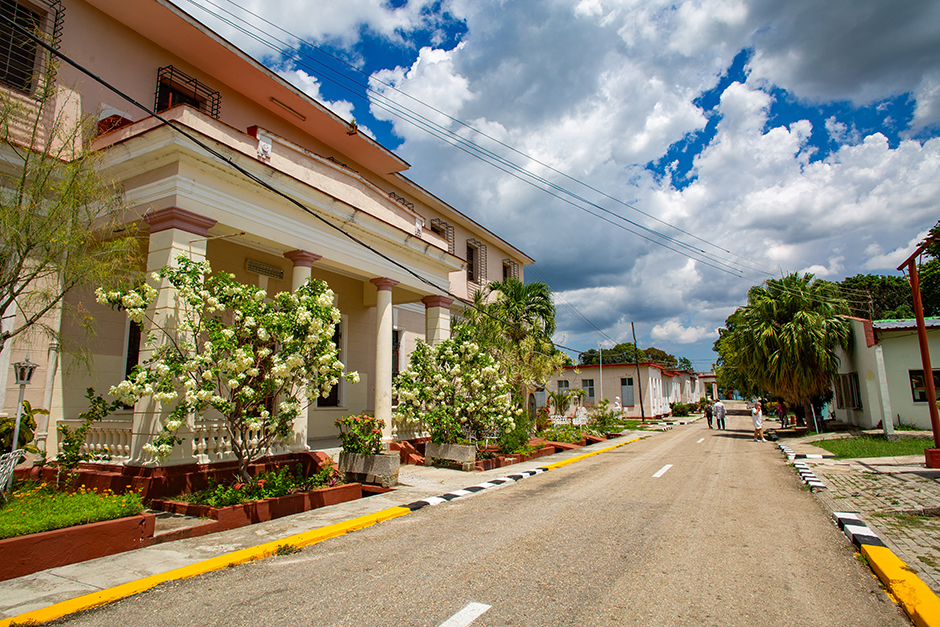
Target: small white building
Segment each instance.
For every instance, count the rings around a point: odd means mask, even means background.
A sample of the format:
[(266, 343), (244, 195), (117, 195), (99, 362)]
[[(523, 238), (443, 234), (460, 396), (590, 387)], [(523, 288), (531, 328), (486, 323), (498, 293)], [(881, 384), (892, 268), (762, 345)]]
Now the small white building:
[[(865, 428), (877, 428), (887, 415), (894, 425), (901, 424), (927, 430), (931, 428), (925, 386), (925, 380), (917, 333), (917, 325), (915, 320), (872, 321), (850, 317), (853, 338), (848, 351), (837, 351), (841, 360), (838, 375), (834, 382), (834, 402), (836, 419)], [(936, 386), (940, 387), (940, 370), (937, 366), (940, 355), (940, 318), (927, 318), (926, 323), (932, 374)]]
[[(613, 407), (618, 396), (627, 418), (656, 418), (670, 415), (669, 403), (678, 400), (684, 403), (692, 402), (683, 398), (683, 392), (693, 395), (698, 385), (692, 381), (695, 377), (692, 373), (669, 371), (657, 364), (647, 362), (642, 363), (566, 366), (558, 377), (547, 385), (553, 392), (574, 389), (584, 389), (584, 395), (580, 403), (590, 409), (605, 397)], [(545, 405), (542, 395), (537, 395), (538, 404)], [(675, 400), (669, 397), (674, 394)]]

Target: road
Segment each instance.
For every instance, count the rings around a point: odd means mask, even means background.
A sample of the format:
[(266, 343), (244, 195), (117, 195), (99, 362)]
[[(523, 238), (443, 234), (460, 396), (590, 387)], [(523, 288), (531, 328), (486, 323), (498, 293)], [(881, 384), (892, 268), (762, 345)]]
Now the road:
[(861, 562), (815, 498), (804, 489), (773, 443), (756, 443), (749, 438), (750, 419), (731, 417), (728, 431), (711, 431), (700, 421), (520, 482), (433, 507), (285, 555), (165, 585), (131, 598), (54, 624), (109, 627), (116, 625), (318, 625), (472, 627), (584, 625), (705, 626), (886, 626), (910, 624)]

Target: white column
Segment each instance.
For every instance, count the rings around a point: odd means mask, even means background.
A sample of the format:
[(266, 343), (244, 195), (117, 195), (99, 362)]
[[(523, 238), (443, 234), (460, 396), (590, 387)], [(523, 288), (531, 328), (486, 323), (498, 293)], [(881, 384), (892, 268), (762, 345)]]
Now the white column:
[(428, 344), (434, 345), (439, 342), (450, 338), (450, 307), (454, 299), (439, 295), (431, 295), (423, 298), (422, 301), (425, 305), (426, 309), (426, 334), (425, 339)]
[(883, 416), (882, 421), (883, 428), (886, 438), (890, 440), (895, 438), (893, 421), (894, 417), (890, 400), (886, 368), (883, 353), (883, 348), (881, 344), (876, 344), (874, 347), (876, 360), (877, 374), (879, 389), (882, 405), (882, 412)]
[[(307, 439), (310, 407), (306, 398), (306, 387), (301, 387), (296, 391), (296, 395), (301, 401), (302, 410), (294, 421), (293, 426), (293, 435), (291, 440), (288, 444), (292, 452), (308, 451)], [(285, 257), (293, 262), (292, 286), (294, 292), (307, 283), (311, 276), (313, 263), (321, 258), (321, 256), (302, 250), (295, 250), (284, 254)]]
[(383, 277), (371, 279), (371, 283), (377, 287), (376, 316), (376, 356), (374, 405), (375, 417), (385, 422), (385, 428), (383, 432), (383, 439), (389, 442), (392, 438), (392, 363), (392, 337), (393, 323), (392, 300), (392, 288), (400, 282)]
[[(156, 212), (145, 219), (151, 225), (147, 269), (148, 278), (151, 273), (169, 265), (176, 265), (175, 260), (180, 254), (198, 261), (206, 260), (208, 229), (215, 225), (215, 221), (178, 208), (171, 208)], [(168, 412), (157, 402), (148, 397), (141, 400), (135, 406), (130, 455), (127, 465), (142, 465), (149, 461), (149, 457), (143, 450), (143, 446), (152, 440), (160, 432), (162, 425), (161, 417)], [(178, 305), (175, 291), (166, 281), (157, 287), (158, 296), (150, 308), (150, 316), (156, 315), (159, 321), (165, 328), (172, 329)], [(193, 431), (192, 416), (176, 434), (184, 441), (175, 447), (170, 458), (160, 465), (180, 465), (197, 462), (192, 453), (192, 441)], [(149, 357), (150, 349), (141, 345), (141, 363)], [(144, 338), (150, 332), (150, 325), (146, 323), (143, 332)]]

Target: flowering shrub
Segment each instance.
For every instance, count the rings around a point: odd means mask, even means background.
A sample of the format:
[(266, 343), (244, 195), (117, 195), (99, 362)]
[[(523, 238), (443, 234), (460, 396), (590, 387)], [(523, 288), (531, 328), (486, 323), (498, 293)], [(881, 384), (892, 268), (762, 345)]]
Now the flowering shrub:
[(209, 480), (209, 487), (205, 490), (184, 495), (178, 498), (184, 501), (212, 507), (223, 507), (263, 499), (279, 497), (299, 492), (312, 490), (323, 487), (331, 487), (340, 483), (339, 474), (332, 466), (327, 466), (311, 476), (304, 476), (300, 464), (296, 464), (292, 470), (287, 466), (257, 476), (246, 482), (238, 482), (230, 484), (219, 484), (213, 480)]
[(348, 416), (337, 419), (334, 424), (339, 428), (342, 445), (342, 451), (345, 453), (375, 455), (382, 452), (382, 435), (385, 421), (365, 414), (357, 416)]
[(397, 377), (393, 389), (393, 395), (398, 401), (394, 419), (407, 423), (421, 422), (427, 428), (434, 444), (455, 443), (460, 439), (479, 440), (496, 437), (502, 432), (514, 429), (514, 419), (523, 412), (511, 404), (512, 386), (500, 372), (497, 362), (459, 331), (456, 336), (432, 346), (419, 340), (417, 348), (412, 353), (408, 370)]
[[(123, 307), (131, 321), (140, 322), (146, 318), (153, 324), (146, 343), (153, 352), (125, 381), (111, 388), (111, 393), (128, 406), (146, 395), (165, 405), (175, 403), (158, 436), (144, 449), (156, 459), (165, 459), (180, 441), (175, 434), (191, 416), (214, 408), (224, 417), (231, 437), (233, 452), (239, 463), (239, 476), (248, 481), (247, 466), (264, 453), (270, 445), (291, 435), (292, 423), (302, 410), (301, 389), (305, 387), (308, 400), (327, 395), (343, 374), (344, 365), (337, 359), (338, 350), (332, 339), (341, 313), (333, 306), (334, 294), (322, 280), (311, 280), (293, 293), (281, 292), (269, 301), (265, 290), (236, 282), (232, 274), (221, 272), (210, 275), (209, 262), (177, 257), (177, 267), (166, 267), (152, 275), (153, 281), (166, 281), (176, 291), (179, 306), (170, 313), (176, 325), (150, 318), (147, 309), (158, 293), (147, 284), (125, 291), (96, 291), (99, 303)], [(346, 374), (348, 381), (358, 382), (358, 373)]]

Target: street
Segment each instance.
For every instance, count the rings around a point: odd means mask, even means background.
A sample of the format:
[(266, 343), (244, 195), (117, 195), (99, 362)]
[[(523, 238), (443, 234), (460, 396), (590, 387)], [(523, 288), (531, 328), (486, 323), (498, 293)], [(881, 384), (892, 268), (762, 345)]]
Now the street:
[(729, 431), (709, 430), (701, 420), (527, 480), (433, 507), (285, 555), (173, 583), (93, 611), (56, 622), (62, 625), (344, 625), (449, 626), (658, 625), (681, 626), (910, 625), (809, 491), (805, 490), (774, 444), (752, 442), (749, 418), (729, 417)]

